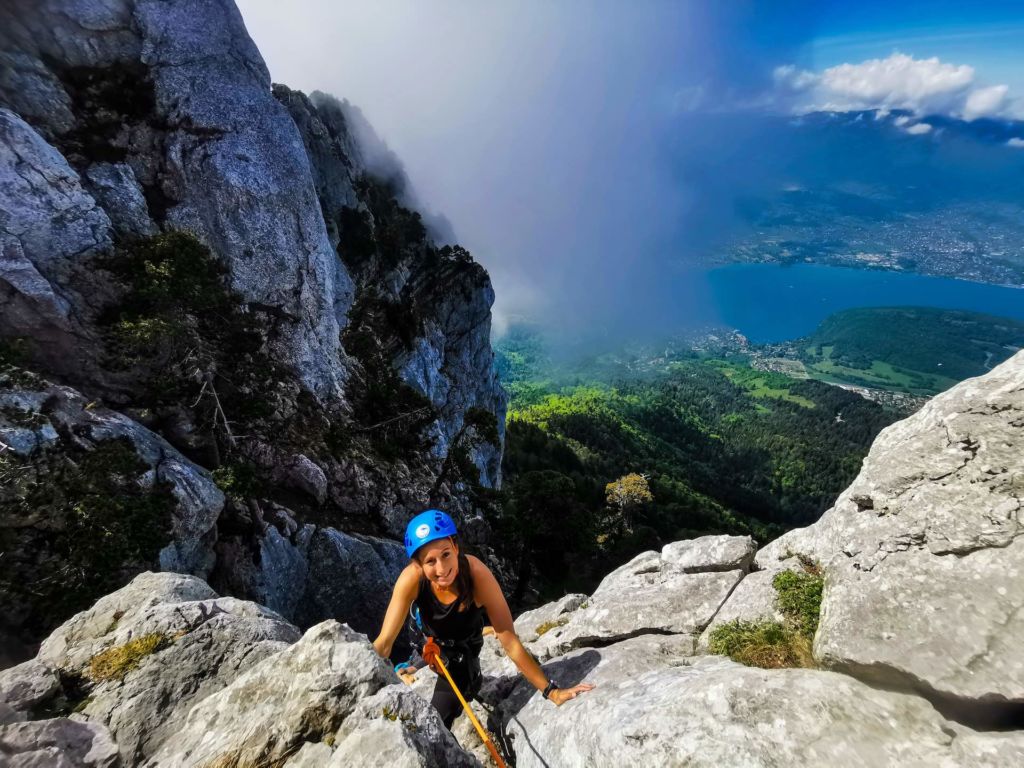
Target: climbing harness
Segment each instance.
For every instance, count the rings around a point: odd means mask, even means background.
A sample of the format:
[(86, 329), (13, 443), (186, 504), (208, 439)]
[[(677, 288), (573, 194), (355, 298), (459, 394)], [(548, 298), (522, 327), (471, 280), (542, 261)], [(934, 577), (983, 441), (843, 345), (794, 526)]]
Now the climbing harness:
[(431, 669), (444, 675), (463, 707), (465, 712), (472, 722), (484, 744), (488, 749), (498, 768), (507, 768), (496, 747), (488, 734), (472, 711), (469, 705), (462, 695), (448, 671), (442, 658), (441, 648), (432, 637), (427, 637), (423, 650), (422, 656)]

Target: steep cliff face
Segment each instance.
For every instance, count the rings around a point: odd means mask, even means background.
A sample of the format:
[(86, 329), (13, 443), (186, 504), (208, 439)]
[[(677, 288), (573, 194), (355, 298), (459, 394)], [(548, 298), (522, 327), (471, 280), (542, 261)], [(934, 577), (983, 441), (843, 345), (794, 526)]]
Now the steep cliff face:
[[(0, 391), (10, 396), (0, 416), (0, 437), (8, 446), (28, 419), (55, 430), (53, 440), (25, 440), (1, 457), (14, 472), (59, 485), (52, 458), (103, 446), (76, 440), (88, 420), (52, 420), (51, 393), (112, 408), (137, 433), (164, 444), (224, 497), (193, 526), (169, 523), (160, 558), (149, 545), (118, 562), (124, 580), (141, 568), (159, 566), (202, 575), (223, 590), (269, 603), (304, 623), (332, 614), (330, 568), (338, 541), (400, 535), (407, 517), (429, 504), (445, 506), (467, 521), (466, 532), (481, 543), (488, 537), (478, 495), (498, 484), (505, 401), (493, 370), (489, 336), (493, 292), (485, 271), (458, 246), (440, 246), (424, 224), (400, 166), (354, 108), (321, 94), (311, 98), (272, 83), (233, 3), (217, 0), (16, 3), (0, 7)], [(23, 550), (50, 525), (42, 514), (26, 515), (29, 491), (9, 484), (0, 515), (4, 551)], [(1, 590), (53, 560), (25, 555), (17, 572), (0, 573)], [(380, 608), (350, 601), (347, 619), (360, 623)], [(48, 612), (21, 592), (16, 616)], [(389, 549), (373, 544), (381, 568), (397, 567)]]

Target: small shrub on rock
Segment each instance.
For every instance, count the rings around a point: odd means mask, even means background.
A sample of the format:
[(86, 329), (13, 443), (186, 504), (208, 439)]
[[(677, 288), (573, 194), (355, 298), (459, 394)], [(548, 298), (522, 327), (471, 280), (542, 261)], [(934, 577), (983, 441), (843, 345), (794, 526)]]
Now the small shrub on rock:
[(818, 626), (823, 587), (823, 577), (820, 565), (801, 556), (802, 573), (784, 570), (773, 577), (773, 586), (776, 592), (776, 604), (785, 617), (785, 622), (770, 620), (751, 622), (738, 620), (721, 625), (711, 632), (708, 649), (713, 653), (725, 655), (740, 663), (764, 668), (813, 667), (812, 642)]
[(725, 655), (742, 664), (764, 668), (813, 667), (809, 640), (782, 623), (770, 620), (751, 622), (737, 620), (719, 626), (712, 632), (709, 647), (712, 653)]

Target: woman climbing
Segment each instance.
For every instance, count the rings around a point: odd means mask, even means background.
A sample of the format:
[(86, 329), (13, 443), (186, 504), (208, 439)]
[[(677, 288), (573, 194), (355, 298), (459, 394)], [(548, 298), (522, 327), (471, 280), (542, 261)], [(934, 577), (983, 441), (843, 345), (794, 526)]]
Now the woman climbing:
[[(411, 608), (417, 609), (425, 633), (437, 641), (447, 659), (447, 669), (467, 702), (475, 697), (482, 681), (479, 659), (486, 615), (506, 653), (532, 685), (546, 698), (559, 705), (595, 687), (586, 683), (562, 689), (549, 679), (515, 634), (511, 613), (497, 580), (483, 562), (460, 551), (455, 524), (446, 513), (429, 509), (413, 518), (406, 528), (405, 547), (411, 561), (398, 577), (380, 632), (373, 644), (379, 656), (387, 658)], [(439, 712), (446, 727), (450, 728), (462, 708), (447, 679), (438, 675), (431, 702)]]

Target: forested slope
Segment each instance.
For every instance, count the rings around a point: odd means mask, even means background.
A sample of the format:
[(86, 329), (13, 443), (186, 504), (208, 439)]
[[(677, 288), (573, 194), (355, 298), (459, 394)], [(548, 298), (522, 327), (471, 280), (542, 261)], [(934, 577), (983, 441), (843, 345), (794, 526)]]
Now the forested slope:
[[(496, 346), (499, 373), (511, 396), (504, 462), (506, 505), (522, 528), (536, 532), (536, 548), (552, 550), (534, 560), (555, 580), (564, 569), (563, 547), (574, 564), (570, 580), (586, 570), (578, 563), (594, 558), (620, 560), (668, 541), (710, 533), (750, 534), (764, 542), (791, 528), (815, 521), (856, 474), (875, 434), (901, 416), (851, 392), (816, 381), (796, 381), (782, 375), (750, 369), (741, 358), (726, 360), (684, 352), (661, 357), (654, 363), (632, 355), (630, 365), (616, 365), (612, 354), (564, 365), (551, 362), (539, 333), (516, 328)], [(606, 485), (631, 472), (645, 476), (651, 499), (625, 505), (607, 502)]]

